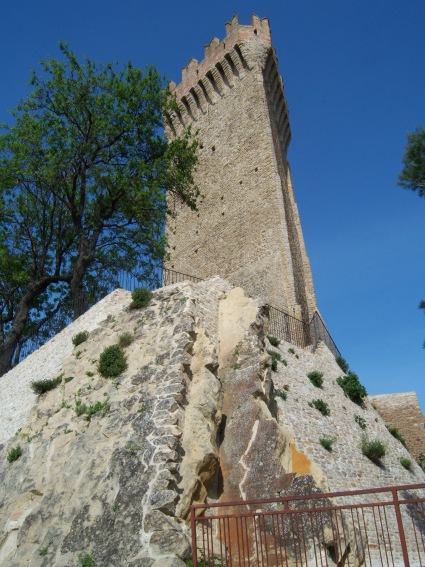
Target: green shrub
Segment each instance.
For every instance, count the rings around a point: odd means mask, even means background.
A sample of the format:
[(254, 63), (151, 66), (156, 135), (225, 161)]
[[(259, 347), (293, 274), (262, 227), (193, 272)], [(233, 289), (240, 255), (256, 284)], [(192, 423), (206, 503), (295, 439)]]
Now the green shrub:
[(34, 393), (38, 395), (42, 395), (44, 393), (57, 387), (62, 381), (62, 374), (56, 378), (52, 379), (48, 379), (36, 381), (31, 382), (31, 387)]
[(70, 377), (66, 377), (64, 380), (65, 383), (68, 383), (74, 379), (74, 377), (72, 376), (68, 376)]
[(295, 354), (295, 350), (293, 348), (289, 348), (288, 351), (289, 353), (294, 354)]
[(108, 378), (111, 377), (117, 377), (125, 371), (128, 365), (126, 359), (123, 349), (118, 345), (112, 345), (104, 349), (99, 358), (98, 370), (101, 375)]
[(267, 350), (267, 353), (271, 356), (272, 360), (272, 362), (271, 366), (272, 370), (276, 372), (277, 371), (278, 361), (281, 361), (281, 357), (280, 353), (276, 352), (272, 350)]
[(355, 415), (354, 418), (355, 421), (359, 426), (362, 430), (366, 429), (367, 425), (366, 420), (362, 417), (359, 415)]
[(11, 463), (15, 461), (21, 457), (23, 453), (22, 449), (20, 445), (17, 445), (17, 446), (13, 448), (8, 452), (7, 459), (9, 463)]
[(407, 448), (405, 439), (397, 428), (393, 426), (387, 426), (387, 428), (390, 434), (395, 438), (406, 448)]
[(130, 305), (130, 309), (139, 309), (147, 307), (152, 297), (152, 292), (146, 288), (142, 287), (140, 288), (135, 288), (131, 295), (132, 301)]
[(401, 465), (406, 469), (409, 470), (411, 470), (411, 466), (412, 464), (411, 460), (405, 457), (401, 457), (400, 460)]
[(41, 556), (43, 556), (47, 555), (49, 548), (52, 544), (52, 542), (49, 542), (47, 546), (44, 547), (39, 549), (39, 555)]
[(337, 382), (339, 386), (343, 389), (346, 395), (350, 400), (359, 405), (363, 403), (364, 399), (367, 395), (367, 392), (364, 386), (361, 384), (357, 375), (351, 372), (349, 372), (347, 376), (337, 378)]
[(325, 416), (329, 416), (330, 414), (330, 409), (326, 402), (320, 399), (316, 399), (309, 403), (309, 407), (313, 407), (316, 409)]
[(109, 398), (106, 398), (103, 403), (99, 401), (92, 405), (88, 406), (82, 402), (78, 399), (76, 402), (75, 410), (78, 417), (84, 415), (84, 419), (87, 421), (91, 421), (92, 416), (98, 413), (100, 413), (103, 418), (110, 409)]
[(317, 371), (313, 371), (307, 374), (307, 375), (311, 382), (315, 387), (321, 388), (323, 384), (323, 373)]
[(276, 337), (269, 335), (267, 337), (270, 343), (273, 347), (278, 347), (280, 343), (280, 340)]
[(285, 390), (275, 389), (275, 394), (282, 399), (285, 400), (287, 399), (287, 394)]
[(376, 439), (374, 440), (368, 440), (366, 436), (362, 437), (361, 446), (362, 453), (372, 461), (379, 464), (381, 458), (385, 456), (386, 452), (386, 448), (384, 444), (380, 441)]
[(89, 336), (89, 332), (87, 331), (83, 331), (78, 333), (72, 338), (72, 340), (74, 347), (75, 347), (79, 345), (87, 340)]
[(425, 455), (424, 453), (420, 453), (417, 459), (417, 462), (420, 467), (425, 471)]
[(339, 356), (336, 359), (336, 361), (339, 366), (344, 373), (347, 374), (349, 370), (349, 365), (345, 359), (343, 357)]
[(327, 451), (332, 452), (332, 446), (335, 440), (331, 438), (325, 437), (323, 437), (319, 439), (321, 446), (327, 450)]
[(118, 341), (118, 345), (122, 348), (128, 347), (133, 341), (134, 340), (134, 336), (130, 333), (126, 332), (119, 336)]
[(95, 567), (95, 564), (94, 559), (92, 554), (91, 553), (89, 554), (81, 555), (78, 557), (79, 563), (81, 567)]

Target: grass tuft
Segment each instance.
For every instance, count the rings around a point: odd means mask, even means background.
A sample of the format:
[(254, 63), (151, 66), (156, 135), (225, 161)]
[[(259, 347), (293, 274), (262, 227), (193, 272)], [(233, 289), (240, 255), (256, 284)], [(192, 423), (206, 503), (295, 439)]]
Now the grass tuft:
[(83, 331), (78, 333), (72, 338), (72, 342), (75, 347), (79, 345), (87, 340), (89, 336), (89, 332), (87, 331)]
[(144, 308), (148, 306), (152, 297), (152, 292), (146, 288), (141, 287), (134, 289), (131, 295), (132, 301), (129, 307), (131, 309), (140, 309)]
[(122, 348), (128, 347), (133, 341), (134, 340), (134, 336), (130, 333), (126, 332), (119, 336), (118, 341), (118, 345)]
[(61, 375), (56, 378), (52, 379), (48, 379), (36, 381), (31, 382), (31, 387), (34, 393), (38, 395), (42, 395), (42, 394), (55, 388), (62, 382), (63, 375)]
[(370, 459), (373, 463), (379, 463), (381, 458), (385, 456), (386, 452), (386, 446), (382, 442), (377, 439), (373, 440), (368, 440), (366, 436), (362, 436), (361, 449), (363, 454)]
[(323, 437), (319, 439), (319, 441), (323, 448), (325, 448), (327, 451), (332, 452), (332, 446), (335, 440), (331, 438), (325, 437)]
[(280, 341), (277, 337), (269, 335), (267, 337), (270, 343), (273, 347), (277, 347), (280, 345)]
[(106, 378), (117, 377), (125, 371), (128, 365), (126, 359), (123, 349), (118, 345), (112, 345), (105, 348), (99, 358), (98, 370), (101, 375)]
[(313, 371), (309, 373), (308, 372), (307, 376), (311, 382), (315, 387), (322, 388), (323, 382), (323, 373), (317, 371)]
[(7, 459), (9, 463), (11, 463), (17, 460), (21, 457), (23, 453), (22, 449), (20, 445), (17, 445), (17, 446), (13, 448), (8, 452)]
[(314, 408), (316, 409), (325, 416), (329, 416), (330, 414), (330, 409), (327, 403), (325, 402), (321, 399), (317, 399), (310, 402), (309, 401), (309, 406)]

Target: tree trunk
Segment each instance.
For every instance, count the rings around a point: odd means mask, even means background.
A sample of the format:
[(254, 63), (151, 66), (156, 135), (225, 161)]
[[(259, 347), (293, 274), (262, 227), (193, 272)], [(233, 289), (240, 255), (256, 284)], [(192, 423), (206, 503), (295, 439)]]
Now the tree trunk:
[(24, 296), (19, 303), (17, 308), (12, 327), (5, 342), (0, 347), (0, 377), (11, 369), (13, 362), (15, 352), (19, 341), (25, 328), (28, 318), (30, 310), (36, 298), (46, 290), (50, 284), (66, 280), (61, 277), (48, 276), (40, 280), (29, 285), (27, 290)]
[(73, 306), (73, 319), (75, 320), (81, 315), (86, 312), (89, 307), (86, 295), (84, 291), (84, 278), (88, 269), (94, 261), (96, 249), (99, 233), (96, 233), (89, 242), (85, 235), (80, 235), (81, 241), (80, 239), (79, 253), (72, 272), (70, 288)]

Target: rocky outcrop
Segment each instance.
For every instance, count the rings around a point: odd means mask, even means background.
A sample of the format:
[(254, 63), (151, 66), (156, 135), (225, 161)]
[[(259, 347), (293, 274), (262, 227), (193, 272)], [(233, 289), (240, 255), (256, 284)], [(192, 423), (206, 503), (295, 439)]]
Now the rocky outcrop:
[[(89, 330), (88, 340), (73, 348), (70, 329), (60, 340), (67, 343), (62, 363), (49, 370), (49, 352), (57, 354), (57, 341), (52, 341), (43, 348), (47, 369), (45, 377), (61, 376), (62, 382), (54, 389), (38, 397), (31, 393), (28, 376), (0, 417), (0, 424), (8, 424), (0, 454), (0, 566), (68, 567), (82, 565), (91, 558), (97, 567), (179, 567), (190, 557), (189, 508), (192, 503), (238, 500), (394, 484), (421, 482), (425, 476), (414, 463), (410, 472), (400, 466), (399, 456), (408, 455), (400, 443), (389, 435), (380, 417), (368, 403), (363, 409), (349, 401), (335, 381), (341, 371), (324, 345), (311, 353), (284, 343), (272, 348), (267, 339), (267, 311), (261, 303), (217, 277), (197, 284), (177, 284), (156, 291), (147, 309), (129, 311), (130, 294), (119, 291), (119, 309), (103, 310), (90, 327), (80, 320), (78, 330)], [(99, 357), (104, 348), (117, 343), (124, 333), (131, 334), (132, 342), (125, 349), (128, 368), (116, 379), (102, 377), (98, 371)], [(384, 439), (388, 449), (381, 468), (362, 455), (359, 445), (363, 433)], [(25, 361), (34, 368), (34, 379), (44, 377), (39, 351)], [(320, 396), (330, 406), (330, 416), (324, 417), (308, 403)], [(323, 372), (323, 388), (316, 388), (306, 376), (312, 370)], [(334, 438), (333, 452), (326, 451), (318, 441), (323, 435)], [(272, 372), (268, 349), (279, 353), (282, 360)], [(19, 444), (23, 456), (9, 463), (7, 457)], [(22, 410), (14, 422), (13, 407), (19, 405), (22, 396)], [(361, 429), (355, 419), (356, 414), (363, 418), (366, 429)], [(13, 423), (18, 431), (10, 433)]]

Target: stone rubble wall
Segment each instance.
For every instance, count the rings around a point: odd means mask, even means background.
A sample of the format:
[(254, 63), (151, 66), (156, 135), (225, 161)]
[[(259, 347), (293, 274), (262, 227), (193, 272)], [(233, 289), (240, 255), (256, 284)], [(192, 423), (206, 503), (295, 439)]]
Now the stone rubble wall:
[[(414, 462), (410, 472), (401, 466), (399, 459), (410, 455), (388, 432), (382, 419), (368, 401), (363, 409), (349, 401), (334, 380), (342, 373), (325, 345), (311, 353), (282, 342), (277, 349), (267, 343), (267, 312), (258, 301), (218, 277), (195, 284), (185, 282), (157, 290), (148, 308), (129, 311), (129, 292), (115, 292), (97, 307), (97, 325), (93, 316), (80, 320), (60, 338), (44, 345), (42, 358), (29, 357), (34, 373), (16, 387), (17, 378), (3, 389), (14, 388), (15, 406), (25, 408), (7, 439), (0, 447), (0, 566), (75, 567), (81, 557), (92, 556), (101, 567), (183, 567), (191, 552), (187, 520), (190, 503), (241, 498), (270, 497), (424, 482), (425, 475)], [(133, 341), (125, 350), (129, 368), (116, 379), (102, 378), (98, 371), (98, 358), (105, 347), (116, 343), (125, 331), (133, 336)], [(42, 363), (52, 364), (50, 375), (63, 374), (63, 382), (55, 389), (39, 397), (28, 397), (30, 378), (47, 376)], [(384, 441), (388, 450), (379, 467), (360, 453), (361, 434)], [(327, 418), (307, 404), (319, 397), (328, 403), (331, 413)], [(324, 373), (323, 389), (312, 386), (306, 374), (314, 369)], [(267, 349), (277, 350), (286, 361), (272, 371)], [(88, 340), (73, 349), (72, 337), (78, 330), (91, 330)], [(89, 420), (75, 410), (83, 405), (100, 409)], [(318, 442), (322, 435), (334, 438), (333, 452), (327, 452)], [(10, 450), (20, 444), (24, 455), (10, 464), (7, 459)], [(360, 414), (367, 425), (364, 433), (353, 419)], [(286, 401), (278, 395), (286, 387)], [(396, 534), (397, 527), (390, 521), (390, 530)], [(65, 354), (61, 364), (59, 343)], [(9, 425), (14, 412), (3, 421)]]
[(369, 399), (372, 404), (388, 426), (397, 427), (405, 440), (408, 448), (412, 455), (416, 458), (425, 453), (425, 418), (420, 407), (416, 392), (404, 392), (406, 393), (389, 394), (370, 396)]
[(12, 436), (28, 421), (29, 414), (36, 402), (36, 396), (30, 388), (30, 382), (35, 381), (54, 378), (59, 374), (64, 358), (72, 353), (74, 347), (71, 339), (81, 331), (92, 331), (102, 325), (108, 316), (115, 317), (131, 302), (130, 293), (121, 289), (117, 289), (103, 299), (32, 354), (27, 357), (18, 365), (0, 378), (0, 403), (1, 407), (0, 418), (0, 446)]

